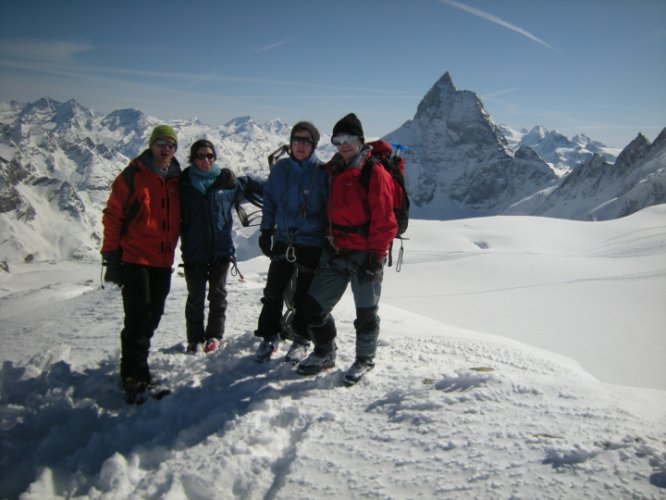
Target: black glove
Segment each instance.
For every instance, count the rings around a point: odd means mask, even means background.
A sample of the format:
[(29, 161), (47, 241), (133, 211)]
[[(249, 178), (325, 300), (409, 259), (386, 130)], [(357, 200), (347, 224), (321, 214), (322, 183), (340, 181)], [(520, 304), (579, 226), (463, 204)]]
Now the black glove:
[(358, 268), (357, 275), (359, 283), (373, 283), (379, 281), (383, 274), (383, 259), (378, 259), (375, 253), (369, 253), (365, 262)]
[(272, 242), (272, 230), (262, 230), (258, 240), (259, 247), (265, 256), (269, 257), (271, 256)]
[(115, 251), (106, 252), (102, 253), (103, 259), (102, 265), (106, 267), (104, 278), (104, 282), (111, 282), (119, 286), (123, 285), (122, 276), (121, 250), (113, 250)]

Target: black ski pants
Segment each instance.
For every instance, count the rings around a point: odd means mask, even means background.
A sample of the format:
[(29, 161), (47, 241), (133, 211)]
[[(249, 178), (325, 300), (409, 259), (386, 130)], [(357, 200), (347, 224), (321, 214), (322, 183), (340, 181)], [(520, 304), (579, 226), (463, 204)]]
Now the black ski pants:
[[(307, 293), (318, 265), (322, 250), (320, 247), (294, 247), (295, 253), (295, 262), (289, 262), (286, 255), (287, 247), (284, 243), (278, 242), (273, 246), (266, 284), (261, 301), (263, 305), (258, 322), (258, 327), (254, 335), (267, 339), (280, 333), (285, 291), (287, 290), (294, 272), (298, 272), (292, 301), (296, 311)], [(293, 326), (297, 339), (303, 342), (310, 337), (305, 330), (300, 331), (295, 323)]]
[(170, 290), (172, 269), (152, 267), (125, 263), (123, 267), (123, 283), (122, 294), (125, 317), (123, 330), (121, 332), (121, 350), (120, 373), (122, 381), (130, 377), (150, 383), (150, 373), (148, 365), (148, 358), (151, 339), (160, 322), (164, 309), (166, 298)]
[[(227, 302), (227, 278), (230, 265), (229, 260), (223, 259), (209, 265), (184, 265), (188, 293), (185, 308), (187, 342), (192, 343), (196, 342), (201, 343), (211, 338), (222, 339), (225, 329)], [(206, 292), (208, 286), (208, 315), (207, 322), (204, 329), (205, 318)]]

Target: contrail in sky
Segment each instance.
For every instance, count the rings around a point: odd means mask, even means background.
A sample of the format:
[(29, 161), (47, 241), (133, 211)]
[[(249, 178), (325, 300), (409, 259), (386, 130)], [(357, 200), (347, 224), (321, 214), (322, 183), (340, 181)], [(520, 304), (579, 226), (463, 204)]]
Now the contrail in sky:
[(256, 52), (262, 52), (273, 49), (286, 44), (292, 41), (291, 39), (286, 39), (288, 40), (284, 40), (273, 43), (256, 49)]
[(459, 9), (498, 25), (506, 28), (522, 35), (558, 53), (560, 52), (549, 44), (525, 30), (506, 21), (494, 15), (473, 7), (461, 3), (454, 0), (438, 0), (442, 3)]

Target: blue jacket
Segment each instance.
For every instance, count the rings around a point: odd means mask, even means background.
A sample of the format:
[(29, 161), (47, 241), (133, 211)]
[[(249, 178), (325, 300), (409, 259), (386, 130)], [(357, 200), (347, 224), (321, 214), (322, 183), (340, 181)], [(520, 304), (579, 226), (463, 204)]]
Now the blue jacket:
[(323, 164), (314, 153), (307, 159), (300, 162), (291, 157), (281, 159), (273, 166), (264, 185), (261, 230), (274, 230), (274, 240), (288, 245), (321, 247), (325, 242), (324, 236), (328, 195), (328, 174), (323, 168)]
[(190, 165), (181, 175), (179, 185), (181, 209), (181, 249), (183, 264), (188, 265), (199, 265), (212, 263), (219, 259), (235, 257), (235, 247), (232, 235), (233, 220), (232, 213), (235, 203), (247, 193), (261, 196), (263, 183), (248, 176), (236, 177), (232, 171), (223, 167), (214, 183), (203, 194), (192, 185), (189, 174)]

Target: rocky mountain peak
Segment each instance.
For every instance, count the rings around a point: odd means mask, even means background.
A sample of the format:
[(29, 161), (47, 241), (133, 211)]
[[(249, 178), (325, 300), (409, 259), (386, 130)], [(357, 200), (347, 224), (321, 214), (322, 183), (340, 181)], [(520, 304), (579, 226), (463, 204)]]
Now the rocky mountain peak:
[(138, 109), (130, 108), (115, 110), (103, 118), (101, 124), (113, 131), (118, 130), (139, 130), (147, 127), (148, 119), (147, 115)]
[(460, 91), (455, 88), (450, 74), (446, 72), (433, 86), (426, 94), (419, 104), (414, 119), (416, 121), (424, 121), (443, 120), (458, 123), (471, 119), (478, 123), (486, 121), (487, 114), (477, 95), (470, 91)]
[(660, 149), (666, 147), (666, 128), (664, 128), (657, 137), (656, 137), (651, 146), (652, 149), (658, 148)]
[(536, 126), (529, 131), (516, 131), (503, 124), (501, 128), (504, 135), (510, 139), (510, 145), (514, 151), (526, 146), (534, 149), (540, 158), (547, 162), (560, 177), (566, 175), (590, 158), (595, 153), (601, 155), (608, 163), (613, 163), (619, 153), (618, 149), (608, 147), (598, 141), (594, 141), (584, 134), (576, 134), (570, 139), (557, 130), (550, 131), (542, 126)]
[(413, 209), (416, 217), (427, 218), (451, 218), (465, 217), (490, 213), (517, 200), (516, 186), (511, 184), (517, 179), (522, 179), (523, 185), (520, 189), (533, 189), (537, 186), (546, 186), (555, 179), (554, 174), (542, 160), (526, 151), (522, 153), (519, 160), (515, 159), (504, 136), (485, 110), (479, 98), (474, 92), (456, 89), (450, 75), (447, 71), (428, 92), (419, 104), (414, 119), (387, 136), (387, 140), (405, 145), (409, 148), (405, 154), (406, 161), (411, 167), (407, 173), (408, 185), (414, 200)]
[(91, 131), (94, 126), (94, 122), (97, 116), (94, 112), (87, 107), (83, 106), (73, 99), (71, 99), (54, 109), (50, 120), (56, 125), (56, 130), (61, 131), (71, 130), (74, 127), (84, 128)]
[(21, 110), (20, 117), (21, 121), (26, 122), (33, 122), (42, 123), (45, 121), (50, 121), (53, 114), (61, 105), (61, 103), (48, 97), (45, 97), (27, 105)]
[(520, 142), (520, 146), (528, 146), (530, 147), (544, 140), (549, 132), (541, 125), (536, 126), (523, 136)]
[(246, 130), (255, 126), (256, 125), (252, 117), (248, 116), (240, 116), (242, 117), (237, 117), (225, 123), (223, 126), (232, 130)]
[(629, 167), (646, 154), (650, 146), (650, 141), (640, 132), (635, 139), (626, 146), (618, 156), (615, 163), (616, 167), (622, 167), (627, 168)]
[(452, 79), (450, 72), (447, 71), (433, 86), (433, 89), (437, 89), (440, 94), (447, 94), (452, 93), (457, 91)]
[(534, 149), (528, 146), (522, 146), (515, 152), (515, 158), (518, 159), (537, 161), (539, 161), (540, 157)]

